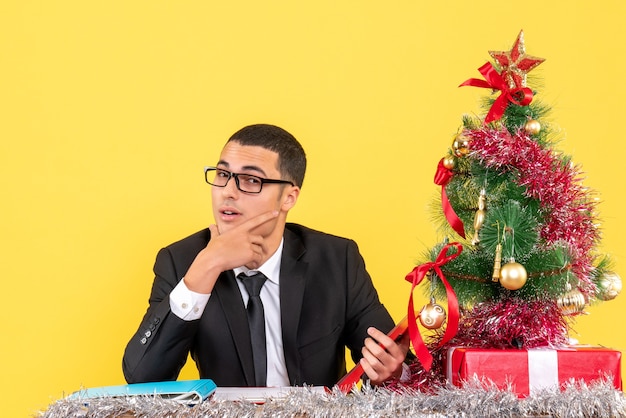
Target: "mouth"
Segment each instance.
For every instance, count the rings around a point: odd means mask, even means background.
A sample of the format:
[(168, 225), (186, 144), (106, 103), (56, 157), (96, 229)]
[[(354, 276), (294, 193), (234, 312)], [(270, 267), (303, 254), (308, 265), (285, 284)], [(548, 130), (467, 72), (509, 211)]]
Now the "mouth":
[(220, 215), (223, 220), (227, 221), (231, 221), (240, 216), (241, 216), (241, 212), (240, 212), (234, 208), (230, 207), (224, 207), (219, 210)]

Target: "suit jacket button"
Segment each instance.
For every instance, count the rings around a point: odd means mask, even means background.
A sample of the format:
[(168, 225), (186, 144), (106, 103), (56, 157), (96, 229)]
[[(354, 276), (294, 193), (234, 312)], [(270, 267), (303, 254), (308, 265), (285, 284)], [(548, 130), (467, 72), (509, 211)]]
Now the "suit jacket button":
[(151, 335), (152, 334), (150, 330), (147, 330), (144, 335), (145, 335), (146, 338), (149, 338)]
[(147, 337), (146, 339), (145, 337), (141, 339), (140, 342), (143, 346), (144, 345), (147, 343)]

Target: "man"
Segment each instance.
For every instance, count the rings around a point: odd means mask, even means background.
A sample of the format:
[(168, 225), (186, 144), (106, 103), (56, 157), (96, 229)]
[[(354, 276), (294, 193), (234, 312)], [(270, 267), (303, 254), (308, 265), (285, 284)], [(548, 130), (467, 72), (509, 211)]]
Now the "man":
[[(163, 249), (158, 253), (154, 267), (155, 277), (147, 311), (138, 330), (127, 345), (123, 360), (123, 370), (128, 383), (176, 379), (190, 352), (202, 378), (210, 378), (219, 386), (272, 386), (321, 385), (331, 387), (345, 374), (345, 347), (350, 348), (353, 359), (360, 362), (371, 384), (379, 384), (393, 377), (399, 377), (408, 348), (408, 337), (397, 343), (385, 335), (395, 324), (379, 300), (356, 244), (350, 240), (329, 235), (286, 222), (287, 213), (298, 201), (306, 166), (306, 156), (301, 146), (293, 136), (279, 127), (261, 124), (248, 126), (235, 133), (226, 143), (216, 167), (205, 168), (205, 180), (212, 185), (212, 202), (215, 224)], [(248, 285), (252, 276), (261, 278), (260, 302)], [(246, 311), (246, 305), (250, 311), (261, 312), (261, 319)], [(260, 331), (252, 325), (260, 321)]]

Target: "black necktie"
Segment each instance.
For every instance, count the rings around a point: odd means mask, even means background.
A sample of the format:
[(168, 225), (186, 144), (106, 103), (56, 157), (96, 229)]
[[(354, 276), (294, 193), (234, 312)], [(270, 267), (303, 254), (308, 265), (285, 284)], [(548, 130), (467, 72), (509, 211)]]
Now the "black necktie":
[(260, 291), (267, 278), (262, 273), (258, 272), (251, 276), (246, 276), (243, 272), (237, 276), (242, 280), (249, 296), (247, 308), (247, 312), (251, 338), (253, 359), (255, 372), (256, 386), (261, 387), (266, 386), (267, 363), (265, 328), (264, 310), (260, 295)]

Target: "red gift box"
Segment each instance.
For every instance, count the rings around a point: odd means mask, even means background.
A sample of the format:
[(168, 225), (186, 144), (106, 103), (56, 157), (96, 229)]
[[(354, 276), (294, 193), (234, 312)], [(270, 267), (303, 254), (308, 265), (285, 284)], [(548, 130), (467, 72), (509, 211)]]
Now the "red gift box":
[(544, 348), (518, 350), (514, 349), (482, 349), (463, 347), (456, 347), (448, 350), (446, 369), (448, 382), (460, 387), (464, 381), (471, 380), (474, 376), (491, 382), (501, 389), (506, 389), (510, 386), (521, 397), (525, 397), (542, 389), (561, 387), (571, 379), (588, 383), (601, 379), (610, 379), (616, 389), (622, 390), (621, 375), (621, 352), (605, 348), (589, 347), (564, 348), (556, 350)]

